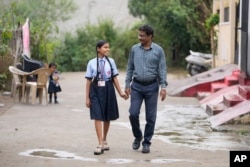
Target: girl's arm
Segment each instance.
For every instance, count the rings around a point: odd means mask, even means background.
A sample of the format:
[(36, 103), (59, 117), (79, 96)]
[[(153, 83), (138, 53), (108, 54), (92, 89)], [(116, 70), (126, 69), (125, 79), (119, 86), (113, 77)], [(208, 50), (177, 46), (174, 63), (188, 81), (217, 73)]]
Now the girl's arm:
[(114, 77), (113, 79), (115, 87), (118, 92), (120, 96), (126, 100), (128, 97), (121, 89), (119, 82), (117, 78), (118, 77)]
[(91, 80), (87, 79), (86, 80), (86, 105), (89, 109), (91, 105), (91, 102), (89, 96), (90, 90)]

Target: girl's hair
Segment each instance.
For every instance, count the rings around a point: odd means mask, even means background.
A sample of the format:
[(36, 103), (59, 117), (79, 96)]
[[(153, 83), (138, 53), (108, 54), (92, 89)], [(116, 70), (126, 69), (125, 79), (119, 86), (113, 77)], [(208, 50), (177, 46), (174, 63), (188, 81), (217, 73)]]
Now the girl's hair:
[(57, 67), (56, 63), (52, 62), (49, 64), (49, 68), (51, 68), (53, 66)]
[(99, 40), (96, 45), (96, 51), (97, 53), (97, 48), (101, 48), (104, 44), (109, 43), (105, 40)]

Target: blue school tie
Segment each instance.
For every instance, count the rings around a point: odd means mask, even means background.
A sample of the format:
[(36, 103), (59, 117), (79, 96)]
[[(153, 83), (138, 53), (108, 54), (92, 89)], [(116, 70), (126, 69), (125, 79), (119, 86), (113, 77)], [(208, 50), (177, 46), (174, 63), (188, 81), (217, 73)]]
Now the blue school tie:
[(106, 81), (105, 66), (105, 61), (102, 59), (100, 59), (100, 65), (101, 77), (103, 81)]

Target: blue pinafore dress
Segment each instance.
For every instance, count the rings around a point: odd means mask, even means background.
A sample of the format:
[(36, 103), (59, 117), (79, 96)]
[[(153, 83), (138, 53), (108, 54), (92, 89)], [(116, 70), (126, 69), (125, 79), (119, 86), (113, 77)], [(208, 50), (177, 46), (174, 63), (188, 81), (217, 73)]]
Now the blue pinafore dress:
[[(100, 74), (100, 70), (98, 70), (96, 77), (92, 79), (92, 81), (90, 87), (90, 99), (91, 103), (90, 112), (90, 118), (93, 120), (110, 121), (115, 120), (119, 118), (119, 112), (115, 90), (113, 83), (113, 77), (114, 77), (113, 73), (113, 69), (109, 59), (106, 55), (105, 57), (110, 66), (111, 70), (111, 77), (105, 80), (105, 86), (98, 86), (98, 81), (100, 80), (99, 76)], [(99, 67), (99, 62), (97, 59), (97, 67)]]

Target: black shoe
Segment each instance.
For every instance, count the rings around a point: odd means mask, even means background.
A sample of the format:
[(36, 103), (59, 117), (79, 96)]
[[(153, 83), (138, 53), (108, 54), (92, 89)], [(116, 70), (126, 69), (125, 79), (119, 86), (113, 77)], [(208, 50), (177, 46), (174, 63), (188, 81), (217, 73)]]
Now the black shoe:
[(142, 152), (143, 153), (150, 153), (150, 146), (148, 145), (143, 145)]
[(53, 102), (51, 101), (47, 102), (50, 104)]
[(59, 104), (59, 102), (57, 101), (53, 102), (56, 104)]
[(139, 149), (141, 141), (142, 141), (142, 137), (138, 138), (135, 138), (133, 144), (132, 143), (132, 148), (135, 150)]

